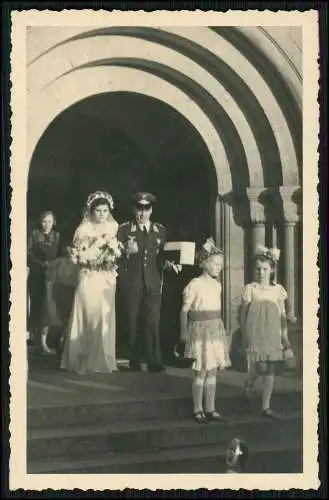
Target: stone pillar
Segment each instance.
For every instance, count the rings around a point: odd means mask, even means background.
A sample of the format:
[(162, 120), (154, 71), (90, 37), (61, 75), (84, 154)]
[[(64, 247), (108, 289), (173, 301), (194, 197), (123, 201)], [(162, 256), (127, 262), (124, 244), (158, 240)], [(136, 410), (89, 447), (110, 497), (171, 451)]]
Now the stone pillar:
[(282, 257), (283, 257), (284, 277), (284, 285), (288, 295), (288, 305), (287, 316), (292, 322), (296, 321), (295, 297), (296, 275), (297, 268), (295, 260), (296, 253), (296, 226), (298, 222), (298, 217), (297, 206), (292, 198), (294, 194), (298, 190), (298, 186), (284, 186), (279, 189), (283, 205), (284, 223), (284, 239)]
[(252, 217), (252, 248), (253, 252), (254, 252), (258, 244), (265, 245), (265, 219), (263, 222), (257, 221), (256, 221)]
[(224, 200), (223, 196), (219, 195), (218, 195), (216, 200), (215, 207), (215, 241), (217, 246), (223, 249), (224, 245)]
[[(264, 188), (247, 188), (247, 195), (250, 205), (251, 234), (251, 257), (255, 252), (256, 248), (258, 244), (265, 245), (265, 213), (264, 206), (259, 199), (264, 191)], [(250, 273), (252, 274), (253, 270), (250, 267)]]
[(224, 202), (224, 239), (223, 243), (224, 257), (224, 306), (226, 315), (225, 316), (225, 323), (226, 331), (230, 333), (231, 327), (231, 271), (231, 261), (230, 250), (231, 246), (230, 241), (231, 210), (231, 207), (228, 202)]
[(218, 195), (215, 207), (215, 233), (216, 245), (222, 249), (224, 253), (224, 267), (221, 278), (222, 288), (222, 305), (223, 319), (226, 330), (229, 332), (230, 328), (230, 320), (231, 316), (230, 303), (230, 232), (230, 207), (227, 202), (226, 198), (222, 195)]
[(278, 246), (277, 235), (277, 229), (275, 225), (273, 223), (272, 228), (272, 248), (274, 248)]

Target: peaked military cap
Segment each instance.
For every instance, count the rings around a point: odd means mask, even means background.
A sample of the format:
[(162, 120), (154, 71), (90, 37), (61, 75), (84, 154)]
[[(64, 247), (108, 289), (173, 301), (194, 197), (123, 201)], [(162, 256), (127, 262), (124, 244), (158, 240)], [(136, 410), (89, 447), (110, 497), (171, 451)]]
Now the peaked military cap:
[(133, 200), (135, 205), (140, 206), (147, 206), (156, 203), (156, 198), (152, 193), (144, 192), (138, 192), (133, 195)]

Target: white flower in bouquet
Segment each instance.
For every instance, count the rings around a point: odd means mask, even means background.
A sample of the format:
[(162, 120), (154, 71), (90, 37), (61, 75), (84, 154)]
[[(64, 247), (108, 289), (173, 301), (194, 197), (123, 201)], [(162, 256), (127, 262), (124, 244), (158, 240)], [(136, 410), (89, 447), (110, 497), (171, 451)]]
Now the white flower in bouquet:
[(86, 261), (89, 262), (97, 261), (101, 256), (101, 248), (100, 248), (97, 246), (90, 246), (83, 254), (83, 255)]
[(84, 267), (96, 270), (109, 270), (116, 274), (117, 260), (121, 255), (121, 250), (122, 244), (115, 237), (105, 234), (95, 238), (87, 238), (82, 241), (77, 242), (76, 247), (72, 249), (71, 255), (71, 259), (74, 263), (78, 263)]
[(72, 247), (70, 253), (70, 258), (73, 263), (76, 264), (79, 262), (79, 253), (77, 249), (78, 248)]
[(101, 238), (103, 242), (108, 244), (109, 243), (113, 240), (113, 236), (112, 236), (109, 234), (103, 234), (101, 237)]
[(109, 245), (115, 257), (118, 258), (120, 257), (122, 253), (123, 245), (115, 238), (113, 238), (110, 243), (110, 245)]

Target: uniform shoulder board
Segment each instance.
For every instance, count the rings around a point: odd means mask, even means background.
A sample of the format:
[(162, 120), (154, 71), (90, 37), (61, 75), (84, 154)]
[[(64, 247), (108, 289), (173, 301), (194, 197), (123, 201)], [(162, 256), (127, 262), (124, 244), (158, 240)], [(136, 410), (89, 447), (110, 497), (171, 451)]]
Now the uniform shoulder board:
[(128, 227), (130, 223), (131, 222), (125, 222), (119, 225), (121, 226), (118, 227)]

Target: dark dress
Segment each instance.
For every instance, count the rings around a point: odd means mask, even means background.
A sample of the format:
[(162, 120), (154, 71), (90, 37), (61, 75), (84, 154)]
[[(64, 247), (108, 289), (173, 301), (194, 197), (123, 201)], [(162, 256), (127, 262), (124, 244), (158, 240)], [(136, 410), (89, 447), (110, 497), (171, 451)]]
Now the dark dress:
[(29, 323), (28, 327), (29, 331), (33, 331), (47, 325), (43, 325), (44, 310), (46, 291), (46, 277), (47, 265), (46, 263), (54, 259), (59, 255), (60, 243), (60, 237), (59, 233), (53, 230), (47, 235), (43, 233), (40, 229), (33, 229), (28, 238), (27, 250), (28, 254), (28, 265), (29, 269), (28, 286), (30, 297), (30, 306)]

